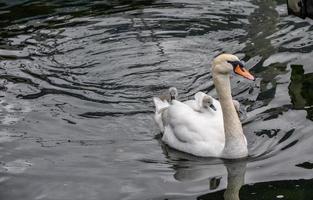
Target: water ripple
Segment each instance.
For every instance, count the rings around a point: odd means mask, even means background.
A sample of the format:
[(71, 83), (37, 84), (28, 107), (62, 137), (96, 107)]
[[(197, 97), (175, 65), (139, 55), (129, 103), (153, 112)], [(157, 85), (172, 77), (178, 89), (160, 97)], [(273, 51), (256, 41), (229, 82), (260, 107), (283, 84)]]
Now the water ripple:
[[(192, 99), (196, 92), (203, 91), (217, 98), (210, 70), (210, 64), (213, 57), (225, 51), (237, 54), (257, 78), (254, 83), (232, 76), (233, 96), (247, 112), (243, 128), (248, 140), (249, 154), (244, 189), (249, 187), (262, 191), (267, 187), (261, 184), (281, 182), (293, 184), (290, 180), (305, 179), (310, 183), (313, 177), (311, 172), (313, 103), (312, 99), (313, 71), (311, 65), (313, 38), (311, 23), (286, 15), (285, 5), (278, 1), (260, 1), (244, 0), (228, 1), (186, 0), (86, 1), (5, 0), (0, 3), (0, 102), (1, 106), (0, 121), (3, 129), (0, 135), (1, 153), (1, 196), (6, 199), (18, 199), (22, 196), (26, 199), (46, 198), (63, 199), (102, 199), (104, 195), (114, 199), (162, 199), (166, 198), (193, 199), (218, 194), (226, 188), (227, 178), (226, 162), (219, 159), (197, 158), (174, 150), (161, 143), (159, 131), (153, 121), (153, 110), (152, 97), (159, 95), (172, 86), (178, 87), (180, 100)], [(13, 193), (11, 187), (22, 188)]]

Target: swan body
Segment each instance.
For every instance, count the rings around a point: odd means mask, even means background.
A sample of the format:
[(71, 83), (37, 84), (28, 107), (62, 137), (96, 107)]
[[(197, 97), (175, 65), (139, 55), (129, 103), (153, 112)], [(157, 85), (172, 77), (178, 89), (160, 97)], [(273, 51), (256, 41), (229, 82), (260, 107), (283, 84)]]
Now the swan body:
[[(167, 116), (164, 132), (162, 139), (166, 144), (179, 150), (185, 152), (190, 153), (194, 155), (205, 157), (218, 157), (220, 152), (224, 149), (225, 139), (223, 124), (223, 117), (222, 112), (217, 112), (210, 110), (206, 110), (202, 112), (195, 111), (194, 109), (186, 104), (176, 100), (175, 99), (165, 112)], [(221, 110), (221, 107), (217, 105), (217, 110)], [(209, 131), (208, 127), (214, 131)], [(208, 130), (210, 133), (208, 135)]]
[[(199, 104), (204, 98), (198, 98), (200, 93), (195, 94), (195, 100), (190, 100), (183, 102), (175, 100), (170, 103), (167, 101), (162, 101), (159, 97), (154, 97), (153, 99), (156, 106), (162, 112), (155, 112), (155, 120), (164, 134), (162, 138), (163, 141), (170, 146), (184, 152), (192, 152), (191, 154), (203, 157), (218, 157), (218, 153), (214, 154), (211, 153), (223, 151), (225, 140), (222, 110), (219, 102), (211, 97), (212, 101), (216, 111), (208, 107)], [(210, 134), (207, 134), (207, 127), (212, 127), (210, 128), (216, 130)], [(205, 97), (205, 94), (201, 92), (201, 97)], [(206, 144), (210, 143), (210, 145)]]
[(218, 101), (210, 97), (211, 103), (216, 108), (216, 112), (212, 109), (203, 107), (198, 97), (205, 97), (204, 92), (199, 96), (195, 95), (195, 100), (191, 101), (181, 102), (175, 99), (171, 101), (163, 100), (157, 97), (153, 98), (156, 109), (155, 119), (160, 128), (163, 133), (162, 140), (171, 147), (184, 152), (203, 157), (219, 157), (232, 159), (246, 157), (248, 154), (247, 145), (247, 141), (243, 133), (242, 127), (231, 96), (230, 79), (229, 75), (231, 71), (252, 80), (255, 78), (246, 70), (245, 70), (237, 57), (230, 54), (223, 54), (213, 59), (212, 68), (213, 79), (220, 101)]

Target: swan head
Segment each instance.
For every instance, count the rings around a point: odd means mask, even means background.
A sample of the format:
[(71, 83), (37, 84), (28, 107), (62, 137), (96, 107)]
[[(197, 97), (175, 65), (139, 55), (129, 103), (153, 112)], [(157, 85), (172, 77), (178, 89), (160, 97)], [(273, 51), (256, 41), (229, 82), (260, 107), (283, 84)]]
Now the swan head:
[(244, 67), (244, 65), (237, 56), (230, 54), (221, 54), (214, 59), (212, 63), (212, 72), (216, 74), (224, 74), (226, 75), (232, 73), (230, 72), (234, 72), (234, 73), (250, 80), (255, 80), (254, 76)]

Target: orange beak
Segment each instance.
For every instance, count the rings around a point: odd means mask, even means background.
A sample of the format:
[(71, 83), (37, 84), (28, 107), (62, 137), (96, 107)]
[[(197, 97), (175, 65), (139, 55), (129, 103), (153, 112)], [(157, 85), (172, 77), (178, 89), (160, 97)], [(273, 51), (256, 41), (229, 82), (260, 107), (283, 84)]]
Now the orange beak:
[(234, 70), (235, 73), (239, 75), (244, 77), (245, 78), (249, 79), (250, 80), (255, 80), (254, 76), (246, 69), (242, 67), (239, 66), (241, 65), (237, 65)]

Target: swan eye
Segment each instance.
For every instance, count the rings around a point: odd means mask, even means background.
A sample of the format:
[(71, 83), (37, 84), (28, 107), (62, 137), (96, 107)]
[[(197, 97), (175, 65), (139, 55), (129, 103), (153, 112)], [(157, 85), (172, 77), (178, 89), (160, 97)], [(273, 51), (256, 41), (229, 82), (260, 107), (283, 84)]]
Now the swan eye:
[(229, 63), (233, 66), (234, 72), (237, 67), (239, 67), (243, 72), (244, 70), (243, 71), (244, 66), (240, 61), (226, 61)]
[(243, 64), (239, 61), (227, 61), (232, 64), (234, 73), (244, 77), (250, 80), (255, 80), (254, 76), (252, 74), (251, 75), (249, 71), (245, 69)]

